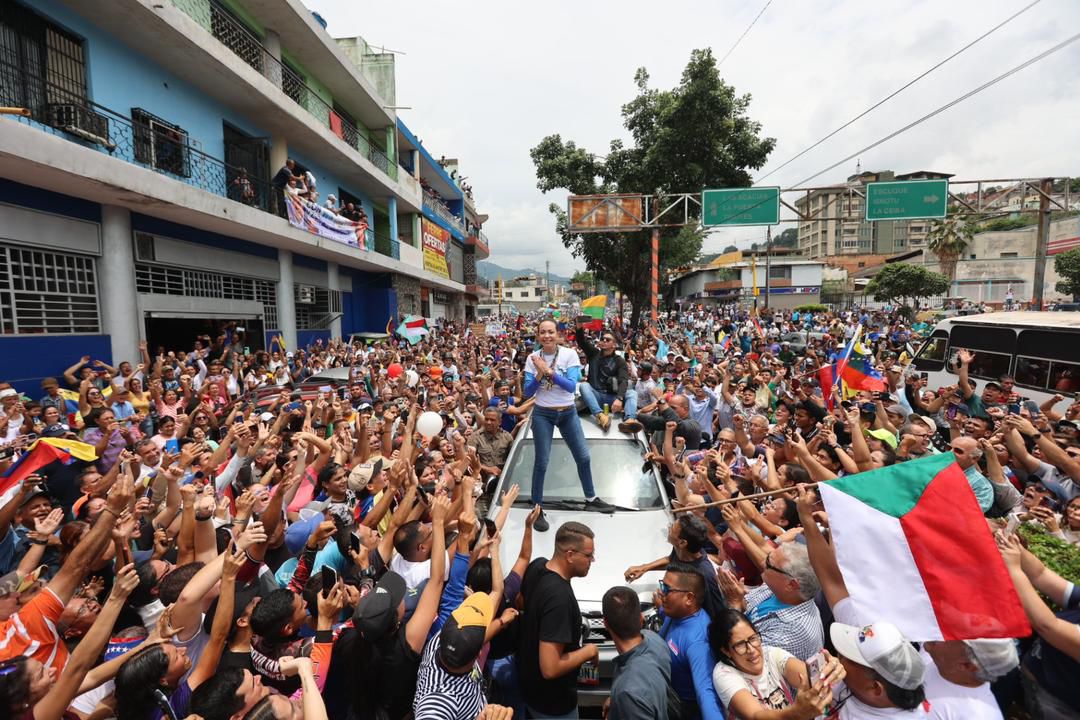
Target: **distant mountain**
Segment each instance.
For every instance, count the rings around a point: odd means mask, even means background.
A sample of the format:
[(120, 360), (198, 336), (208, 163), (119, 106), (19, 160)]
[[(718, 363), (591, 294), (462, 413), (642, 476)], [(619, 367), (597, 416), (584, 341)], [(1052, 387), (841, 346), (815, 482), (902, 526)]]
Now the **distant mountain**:
[[(477, 263), (477, 271), (480, 276), (490, 281), (495, 281), (501, 274), (503, 281), (508, 281), (515, 277), (533, 274), (542, 277), (546, 273), (542, 270), (538, 270), (530, 268), (520, 269), (516, 269), (506, 268), (494, 263), (482, 260)], [(571, 278), (552, 272), (550, 275), (551, 282), (558, 284), (569, 284)]]

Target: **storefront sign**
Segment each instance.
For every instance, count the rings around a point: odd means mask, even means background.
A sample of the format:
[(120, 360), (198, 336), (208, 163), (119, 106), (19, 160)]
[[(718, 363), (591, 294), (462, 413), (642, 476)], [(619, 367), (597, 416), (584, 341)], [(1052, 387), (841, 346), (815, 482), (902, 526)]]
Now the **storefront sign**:
[(450, 233), (446, 230), (427, 219), (422, 217), (421, 221), (422, 227), (423, 261), (424, 269), (445, 278), (449, 278), (449, 271), (446, 259), (446, 254), (450, 241)]

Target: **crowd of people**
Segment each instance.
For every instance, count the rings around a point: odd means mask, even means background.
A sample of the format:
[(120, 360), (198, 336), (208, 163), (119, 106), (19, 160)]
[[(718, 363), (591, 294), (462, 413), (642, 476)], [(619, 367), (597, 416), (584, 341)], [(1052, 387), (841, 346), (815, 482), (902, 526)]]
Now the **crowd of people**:
[[(286, 217), (285, 197), (290, 196), (299, 197), (315, 205), (320, 204), (316, 178), (311, 171), (301, 167), (293, 158), (288, 158), (271, 180), (277, 211), (282, 217)], [(330, 193), (322, 204), (326, 209), (341, 217), (356, 223), (368, 225), (368, 217), (361, 204), (354, 202), (340, 202), (334, 194)], [(245, 203), (249, 197), (254, 202), (255, 194), (244, 170), (233, 182), (238, 188), (237, 193)]]
[[(934, 388), (909, 365), (921, 339), (897, 314), (869, 311), (752, 314), (736, 306), (671, 312), (639, 332), (624, 332), (621, 317), (593, 332), (551, 317), (519, 318), (500, 336), (479, 335), (460, 323), (442, 323), (414, 345), (400, 338), (350, 345), (337, 340), (292, 350), (247, 351), (233, 326), (182, 349), (139, 347), (115, 365), (87, 355), (33, 392), (21, 382), (0, 383), (0, 473), (22, 478), (0, 497), (0, 711), (14, 719), (230, 720), (577, 717), (580, 680), (597, 680), (601, 646), (585, 641), (572, 579), (585, 577), (607, 549), (587, 523), (548, 524), (543, 487), (555, 427), (571, 449), (585, 503), (601, 515), (617, 509), (593, 491), (593, 467), (580, 424), (595, 422), (604, 433), (646, 433), (644, 462), (656, 468), (672, 499), (669, 555), (641, 558), (602, 598), (603, 636), (615, 647), (600, 672), (611, 691), (602, 713), (613, 720), (636, 718), (997, 718), (1023, 707), (1033, 718), (1076, 718), (1080, 710), (1080, 589), (1029, 552), (1017, 528), (1027, 524), (1075, 546), (1080, 540), (1080, 401), (1059, 395), (1040, 405), (1023, 398), (1010, 377), (975, 381), (978, 352), (960, 351), (954, 383)], [(944, 452), (955, 454), (1035, 633), (1029, 637), (909, 642), (892, 621), (855, 607), (834, 552), (829, 516), (813, 484)], [(849, 393), (822, 383), (820, 369), (839, 358), (857, 332), (884, 389)], [(499, 486), (515, 437), (531, 418), (535, 453), (530, 498)], [(47, 440), (71, 453), (27, 474), (21, 470)], [(512, 507), (532, 506), (522, 534), (502, 535)], [(534, 534), (553, 533), (551, 557), (533, 557)], [(323, 385), (319, 373), (347, 367), (347, 381)], [(808, 339), (797, 351), (781, 338), (796, 329)], [(434, 413), (441, 429), (425, 435), (420, 417)]]

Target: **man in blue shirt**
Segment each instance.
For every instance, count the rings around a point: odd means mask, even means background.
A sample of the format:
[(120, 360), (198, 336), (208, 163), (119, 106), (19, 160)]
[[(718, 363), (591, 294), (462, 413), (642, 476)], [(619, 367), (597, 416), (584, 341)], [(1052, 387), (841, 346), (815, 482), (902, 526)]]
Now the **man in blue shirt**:
[(686, 719), (723, 720), (724, 715), (712, 682), (712, 673), (716, 660), (708, 642), (709, 616), (702, 607), (706, 593), (705, 579), (695, 567), (681, 562), (674, 562), (668, 565), (656, 596), (665, 619), (659, 633), (667, 646), (671, 661), (671, 685), (682, 701), (682, 717)]

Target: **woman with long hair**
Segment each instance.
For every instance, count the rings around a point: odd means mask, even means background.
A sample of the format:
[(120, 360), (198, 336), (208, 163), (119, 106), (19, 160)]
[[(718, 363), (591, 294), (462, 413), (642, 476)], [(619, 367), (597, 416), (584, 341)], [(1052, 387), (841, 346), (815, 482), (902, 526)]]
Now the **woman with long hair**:
[[(127, 656), (116, 677), (116, 720), (173, 720), (188, 716), (192, 692), (215, 673), (233, 620), (236, 576), (246, 559), (245, 551), (233, 548), (221, 555), (222, 569), (221, 589), (208, 642), (195, 667), (185, 681), (181, 681), (192, 665), (185, 648), (169, 643), (153, 644)], [(167, 610), (159, 619), (159, 635), (167, 636), (176, 632), (170, 627), (171, 613)]]
[(591, 473), (591, 461), (577, 412), (574, 394), (577, 384), (581, 379), (581, 363), (576, 351), (559, 345), (558, 326), (552, 318), (546, 318), (540, 322), (537, 331), (538, 350), (527, 357), (525, 368), (524, 397), (535, 397), (535, 406), (532, 412), (532, 429), (535, 457), (532, 478), (531, 498), (534, 506), (541, 506), (541, 512), (534, 525), (535, 530), (542, 532), (549, 530), (549, 524), (542, 510), (544, 482), (550, 454), (554, 429), (558, 428), (574, 459), (586, 502), (590, 509), (602, 512), (615, 512), (613, 506), (596, 496)]

